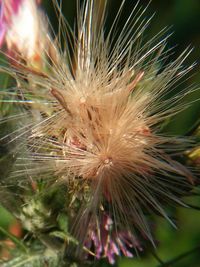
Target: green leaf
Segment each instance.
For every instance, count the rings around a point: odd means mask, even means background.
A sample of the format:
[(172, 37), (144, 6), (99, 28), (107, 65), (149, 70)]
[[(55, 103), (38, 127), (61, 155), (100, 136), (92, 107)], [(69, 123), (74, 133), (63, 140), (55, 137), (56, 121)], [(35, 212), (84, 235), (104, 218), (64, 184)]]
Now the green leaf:
[(41, 255), (27, 255), (20, 256), (13, 259), (8, 262), (5, 263), (1, 266), (4, 267), (19, 267), (23, 266), (23, 267), (27, 266), (31, 267), (38, 267), (42, 266), (43, 259), (41, 259)]
[(42, 267), (46, 266), (51, 267), (57, 267), (62, 266), (61, 263), (61, 259), (58, 254), (52, 251), (47, 249), (46, 251), (41, 251), (37, 253), (33, 254), (28, 254), (28, 253), (15, 258), (7, 262), (3, 263), (2, 267)]
[(64, 233), (60, 231), (54, 231), (50, 233), (50, 235), (61, 239), (65, 241), (70, 242), (76, 245), (78, 245), (78, 241), (73, 237), (69, 234)]
[(57, 219), (59, 227), (64, 233), (68, 233), (68, 216), (67, 218), (66, 214), (61, 213), (61, 215), (60, 213)]

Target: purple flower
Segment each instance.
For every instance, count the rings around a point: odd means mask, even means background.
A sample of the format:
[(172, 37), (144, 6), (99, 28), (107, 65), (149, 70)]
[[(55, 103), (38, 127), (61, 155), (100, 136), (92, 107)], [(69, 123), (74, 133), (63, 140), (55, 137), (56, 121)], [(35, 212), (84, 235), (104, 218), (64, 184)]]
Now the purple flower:
[(115, 264), (115, 257), (120, 255), (124, 255), (126, 257), (133, 257), (131, 250), (134, 248), (141, 251), (142, 249), (139, 243), (134, 235), (130, 232), (126, 230), (122, 230), (114, 228), (114, 223), (112, 219), (107, 215), (103, 215), (102, 220), (99, 224), (93, 223), (90, 224), (88, 236), (85, 243), (85, 247), (89, 249), (93, 248), (95, 257), (98, 259), (103, 258), (107, 258), (110, 264)]

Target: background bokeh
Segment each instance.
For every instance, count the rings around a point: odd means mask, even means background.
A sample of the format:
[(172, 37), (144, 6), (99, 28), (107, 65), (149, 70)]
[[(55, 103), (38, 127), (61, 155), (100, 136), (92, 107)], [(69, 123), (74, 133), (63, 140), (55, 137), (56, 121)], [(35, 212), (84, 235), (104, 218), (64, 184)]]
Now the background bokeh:
[[(118, 263), (119, 267), (155, 267), (162, 266), (185, 267), (200, 267), (200, 211), (193, 209), (180, 208), (172, 211), (177, 219), (177, 229), (175, 229), (167, 222), (161, 218), (156, 218), (155, 231), (157, 242), (157, 250), (146, 248), (139, 256), (132, 259), (121, 259)], [(181, 54), (182, 51), (189, 46), (194, 47), (193, 51), (190, 56), (186, 59), (185, 64), (189, 65), (195, 62), (197, 63), (196, 67), (192, 70), (189, 77), (176, 90), (180, 90), (192, 84), (200, 84), (200, 0), (152, 0), (145, 15), (148, 19), (154, 12), (156, 12), (151, 24), (146, 32), (149, 38), (166, 26), (170, 28), (168, 33), (174, 33), (169, 37), (168, 48), (174, 47), (174, 53), (169, 57), (169, 61)], [(184, 102), (191, 103), (190, 107), (176, 116), (173, 120), (169, 122), (165, 128), (166, 132), (178, 135), (185, 135), (197, 124), (200, 118), (200, 102), (196, 100), (200, 99), (200, 90), (191, 94), (183, 99)], [(63, 0), (62, 9), (65, 16), (70, 25), (73, 26), (76, 11), (75, 0)], [(108, 25), (112, 21), (122, 1), (123, 0), (108, 0), (109, 4), (108, 9)], [(56, 19), (53, 6), (50, 0), (43, 0), (43, 6), (46, 11), (53, 26), (56, 29), (57, 20)], [(2, 208), (0, 210), (0, 226), (7, 228), (12, 224), (13, 220), (11, 215)], [(122, 21), (126, 19), (137, 1), (133, 0), (126, 0)], [(194, 205), (200, 206), (200, 197), (193, 197), (188, 200)], [(150, 2), (147, 0), (140, 0), (140, 4), (145, 7)], [(173, 261), (180, 255), (181, 259)], [(120, 22), (119, 24), (119, 32), (120, 30)], [(165, 264), (161, 263), (162, 260)]]

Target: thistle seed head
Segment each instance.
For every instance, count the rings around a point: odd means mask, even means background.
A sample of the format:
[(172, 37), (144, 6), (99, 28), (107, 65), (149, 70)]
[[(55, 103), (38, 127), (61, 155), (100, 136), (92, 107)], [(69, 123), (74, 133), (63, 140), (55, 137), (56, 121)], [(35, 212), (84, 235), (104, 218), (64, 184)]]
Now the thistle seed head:
[[(95, 246), (97, 259), (103, 255), (113, 262), (113, 255), (121, 252), (125, 255), (129, 255), (128, 249), (121, 244), (128, 241), (128, 247), (135, 247), (136, 233), (140, 237), (147, 239), (154, 243), (149, 224), (147, 214), (158, 213), (174, 224), (165, 211), (165, 205), (181, 204), (180, 198), (191, 188), (194, 178), (189, 170), (175, 160), (174, 152), (181, 154), (187, 144), (187, 140), (163, 135), (160, 130), (162, 124), (165, 120), (184, 108), (178, 101), (189, 92), (183, 91), (170, 99), (166, 99), (166, 94), (170, 92), (180, 79), (188, 72), (191, 68), (182, 69), (182, 63), (190, 52), (187, 48), (177, 60), (161, 68), (161, 63), (166, 57), (165, 47), (167, 37), (160, 38), (162, 32), (142, 45), (142, 37), (150, 21), (142, 19), (143, 11), (140, 15), (137, 11), (137, 5), (133, 10), (118, 38), (115, 38), (115, 30), (121, 9), (107, 35), (104, 29), (106, 4), (101, 11), (97, 0), (88, 0), (83, 3), (82, 9), (78, 3), (77, 31), (67, 30), (66, 48), (64, 52), (50, 39), (50, 47), (54, 49), (56, 57), (52, 58), (49, 49), (45, 50), (46, 68), (36, 70), (33, 66), (29, 67), (21, 62), (12, 73), (20, 85), (19, 90), (24, 99), (23, 104), (28, 120), (23, 128), (16, 138), (22, 137), (23, 141), (21, 147), (25, 149), (27, 157), (18, 159), (24, 161), (18, 174), (34, 177), (41, 177), (48, 182), (48, 178), (55, 177), (56, 181), (63, 181), (69, 189), (66, 199), (71, 199), (68, 209), (73, 234), (84, 244), (88, 243), (88, 237), (95, 243), (101, 243)], [(109, 218), (113, 226), (111, 231), (107, 230), (105, 243), (105, 218)], [(82, 193), (87, 191), (87, 197), (79, 197)], [(97, 253), (98, 248), (103, 248), (104, 252)], [(106, 251), (106, 243), (110, 249)], [(26, 2), (32, 4), (32, 0)]]

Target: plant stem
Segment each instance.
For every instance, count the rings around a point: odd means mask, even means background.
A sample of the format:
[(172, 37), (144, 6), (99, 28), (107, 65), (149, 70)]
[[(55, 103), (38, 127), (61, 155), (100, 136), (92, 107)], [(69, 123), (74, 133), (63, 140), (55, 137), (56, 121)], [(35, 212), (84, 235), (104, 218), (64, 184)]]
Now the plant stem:
[(22, 242), (17, 238), (11, 234), (10, 233), (0, 226), (0, 232), (1, 232), (7, 237), (11, 240), (17, 245), (25, 252), (27, 253), (28, 251), (27, 247), (22, 243), (24, 242)]
[(171, 266), (184, 258), (190, 255), (191, 254), (195, 253), (195, 252), (199, 251), (200, 247), (200, 246), (198, 246), (196, 247), (191, 250), (181, 254), (181, 255), (178, 256), (166, 262), (162, 263), (156, 267), (167, 267)]

